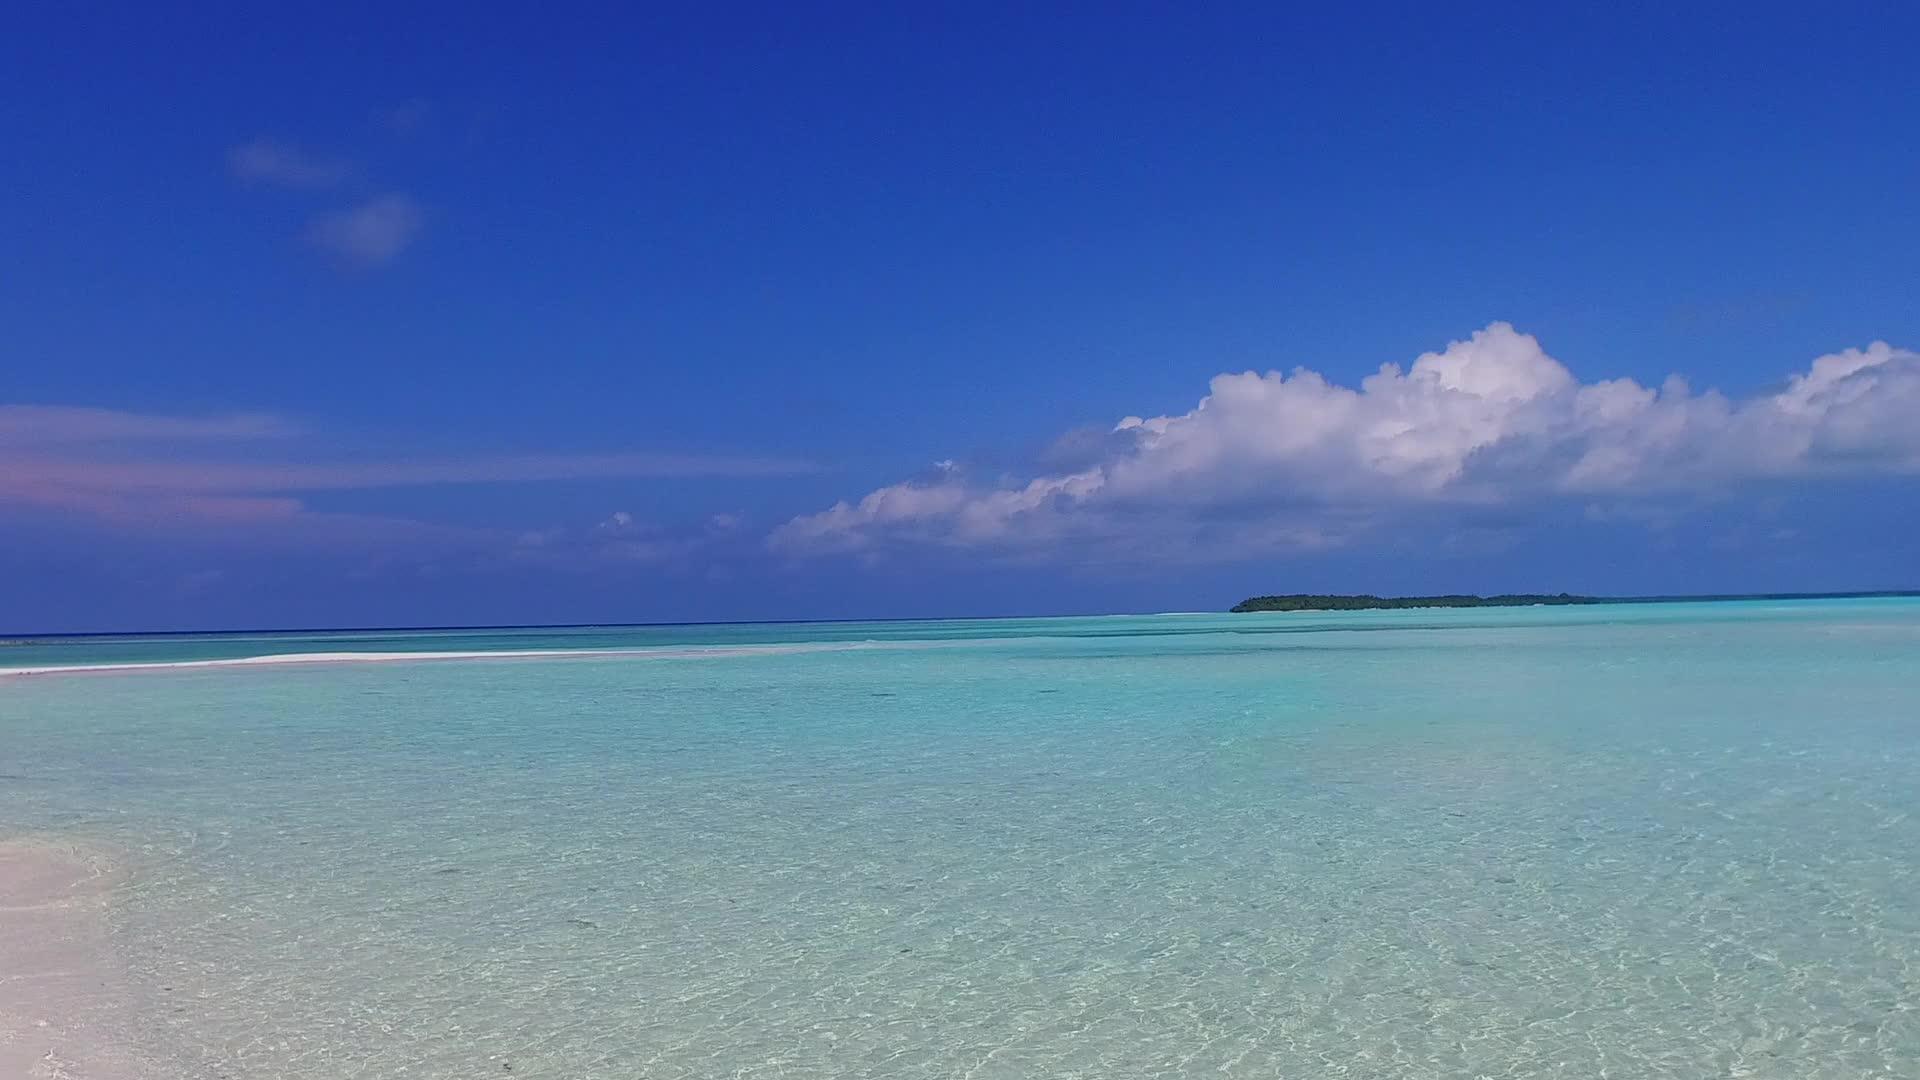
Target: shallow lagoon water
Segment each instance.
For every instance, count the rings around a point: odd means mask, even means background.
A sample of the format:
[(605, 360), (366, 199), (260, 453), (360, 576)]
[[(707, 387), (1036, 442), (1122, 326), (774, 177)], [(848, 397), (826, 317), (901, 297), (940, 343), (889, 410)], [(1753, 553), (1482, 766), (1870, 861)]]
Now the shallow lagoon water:
[[(1530, 609), (558, 631), (488, 636), (374, 635), (369, 651), (645, 648), (649, 655), (149, 671), (0, 679), (0, 829), (98, 845), (130, 864), (111, 906), (111, 942), (126, 990), (99, 1021), (163, 1075), (245, 1078), (474, 1077), (1907, 1077), (1920, 1071), (1920, 601), (1872, 600)], [(352, 648), (296, 635), (262, 640), (55, 642), (59, 663), (155, 661)], [(833, 647), (790, 652), (712, 650), (769, 643)]]

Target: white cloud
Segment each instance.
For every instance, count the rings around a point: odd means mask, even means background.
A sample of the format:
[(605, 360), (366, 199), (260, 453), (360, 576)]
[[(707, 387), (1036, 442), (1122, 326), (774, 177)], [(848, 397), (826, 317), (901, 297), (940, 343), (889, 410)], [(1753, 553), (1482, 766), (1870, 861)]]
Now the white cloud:
[(396, 193), (373, 197), (359, 204), (318, 218), (308, 230), (307, 239), (315, 246), (353, 265), (372, 266), (388, 262), (405, 250), (418, 236), (424, 217), (418, 205), (408, 196)]
[(795, 553), (867, 549), (893, 541), (1036, 550), (1073, 540), (1171, 550), (1203, 533), (1224, 547), (1326, 546), (1413, 507), (1508, 504), (1558, 496), (1637, 497), (1709, 492), (1728, 484), (1782, 477), (1920, 472), (1920, 354), (1880, 343), (1819, 358), (1778, 392), (1735, 401), (1715, 392), (1696, 393), (1675, 376), (1655, 390), (1625, 378), (1583, 384), (1531, 336), (1496, 323), (1405, 368), (1389, 363), (1350, 389), (1311, 371), (1221, 374), (1194, 410), (1180, 415), (1124, 418), (1113, 428), (1113, 446), (1087, 467), (980, 487), (949, 468), (930, 481), (898, 483), (782, 525), (770, 542)]
[(322, 189), (336, 186), (350, 177), (353, 171), (350, 164), (341, 159), (316, 154), (291, 145), (263, 138), (258, 138), (233, 148), (228, 153), (228, 164), (235, 177), (246, 183), (263, 183), (298, 189)]

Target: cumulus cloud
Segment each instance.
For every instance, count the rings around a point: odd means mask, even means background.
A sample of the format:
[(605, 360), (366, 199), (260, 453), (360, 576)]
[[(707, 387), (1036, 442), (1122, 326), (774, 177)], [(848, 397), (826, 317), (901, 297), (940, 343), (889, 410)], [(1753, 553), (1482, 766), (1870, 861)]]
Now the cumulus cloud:
[(1881, 343), (1820, 357), (1776, 392), (1735, 401), (1672, 376), (1656, 389), (1625, 378), (1582, 383), (1531, 336), (1496, 322), (1447, 348), (1420, 356), (1407, 368), (1388, 363), (1351, 388), (1311, 371), (1219, 374), (1195, 409), (1183, 414), (1124, 418), (1115, 425), (1095, 459), (1075, 468), (980, 486), (948, 468), (931, 480), (902, 482), (787, 522), (770, 537), (774, 547), (800, 554), (867, 549), (900, 542), (1036, 550), (1071, 541), (1143, 543), (1200, 538), (1226, 549), (1330, 546), (1409, 509), (1439, 506), (1496, 506), (1554, 497), (1654, 497), (1705, 492), (1757, 480), (1837, 474), (1920, 473), (1920, 354)]
[(424, 223), (424, 215), (419, 206), (405, 194), (391, 193), (373, 197), (354, 206), (318, 217), (308, 229), (307, 238), (312, 245), (346, 263), (361, 266), (375, 266), (391, 261), (415, 241)]
[(264, 138), (257, 138), (233, 148), (228, 153), (228, 166), (235, 177), (246, 183), (258, 183), (298, 189), (316, 190), (337, 186), (352, 175), (352, 166), (342, 159), (316, 154), (292, 145)]

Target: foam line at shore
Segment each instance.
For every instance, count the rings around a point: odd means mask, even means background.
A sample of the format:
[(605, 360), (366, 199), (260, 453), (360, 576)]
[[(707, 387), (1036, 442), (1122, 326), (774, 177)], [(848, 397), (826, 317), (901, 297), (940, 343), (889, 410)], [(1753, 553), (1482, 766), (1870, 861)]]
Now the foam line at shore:
[(831, 652), (887, 648), (927, 648), (928, 642), (834, 642), (826, 643), (595, 649), (537, 649), (499, 650), (295, 653), (192, 660), (0, 667), (0, 679), (14, 677), (299, 665), (322, 665), (444, 661), (623, 658), (682, 659)]

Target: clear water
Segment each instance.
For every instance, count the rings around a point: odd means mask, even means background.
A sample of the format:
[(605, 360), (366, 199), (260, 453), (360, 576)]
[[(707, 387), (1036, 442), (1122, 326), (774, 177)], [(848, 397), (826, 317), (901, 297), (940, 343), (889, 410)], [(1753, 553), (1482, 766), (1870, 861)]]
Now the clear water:
[[(1916, 1077), (1920, 1062), (1920, 601), (1873, 601), (584, 631), (381, 640), (371, 651), (826, 644), (825, 650), (162, 671), (0, 679), (0, 831), (67, 834), (126, 853), (135, 874), (113, 900), (113, 946), (138, 1004), (103, 1019), (174, 1077), (282, 1078), (1139, 1077)], [(296, 637), (27, 645), (78, 663), (343, 649)]]

